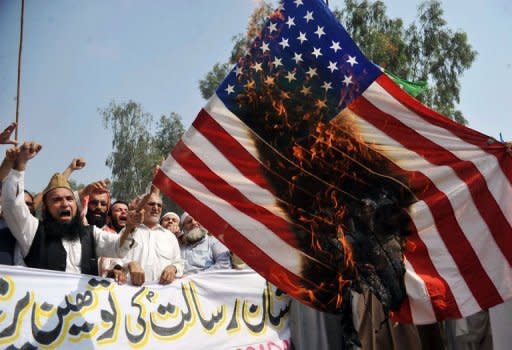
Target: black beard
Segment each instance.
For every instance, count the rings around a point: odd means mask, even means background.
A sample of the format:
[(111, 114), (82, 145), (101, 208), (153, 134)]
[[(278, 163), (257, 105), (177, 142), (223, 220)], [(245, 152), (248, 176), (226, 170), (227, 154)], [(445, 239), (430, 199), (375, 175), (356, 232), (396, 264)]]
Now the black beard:
[(106, 223), (107, 213), (97, 213), (102, 216), (98, 217), (94, 215), (97, 214), (90, 211), (88, 211), (86, 216), (87, 222), (91, 225), (97, 226), (98, 228), (102, 228)]
[(119, 233), (125, 226), (120, 225), (118, 220), (116, 219), (112, 219), (111, 222), (111, 226), (115, 231)]
[(70, 241), (74, 241), (79, 239), (79, 234), (81, 229), (80, 218), (78, 214), (74, 216), (71, 222), (59, 222), (54, 218), (46, 211), (44, 211), (43, 216), (44, 218), (43, 223), (45, 232), (48, 238), (58, 238)]

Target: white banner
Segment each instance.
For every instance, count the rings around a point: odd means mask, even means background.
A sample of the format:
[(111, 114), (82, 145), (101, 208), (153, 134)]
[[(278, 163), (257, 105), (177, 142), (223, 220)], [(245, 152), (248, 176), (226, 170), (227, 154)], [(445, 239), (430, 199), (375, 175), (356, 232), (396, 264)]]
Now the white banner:
[(186, 277), (166, 286), (152, 284), (141, 287), (121, 286), (109, 279), (75, 274), (0, 265), (0, 348), (59, 348), (88, 349), (155, 348), (192, 349), (268, 349), (277, 350), (290, 348), (290, 334), (288, 326), (288, 317), (290, 298), (252, 271), (229, 270), (203, 273)]

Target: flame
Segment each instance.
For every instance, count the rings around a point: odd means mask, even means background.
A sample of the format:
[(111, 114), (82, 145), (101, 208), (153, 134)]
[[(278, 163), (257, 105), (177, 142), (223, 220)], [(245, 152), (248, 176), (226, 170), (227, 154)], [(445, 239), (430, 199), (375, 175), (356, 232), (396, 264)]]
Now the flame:
[[(304, 253), (303, 278), (316, 287), (297, 286), (306, 300), (325, 309), (339, 308), (343, 302), (343, 292), (357, 275), (357, 265), (354, 259), (353, 249), (345, 233), (350, 213), (350, 207), (361, 200), (360, 188), (353, 190), (350, 186), (371, 186), (370, 166), (381, 161), (361, 136), (353, 115), (347, 108), (332, 120), (324, 120), (326, 107), (321, 108), (311, 99), (298, 97), (293, 89), (280, 86), (278, 75), (269, 61), (270, 71), (276, 84), (264, 84), (265, 76), (250, 69), (253, 58), (248, 57), (241, 58), (239, 65), (252, 74), (240, 81), (250, 82), (244, 92), (237, 97), (237, 101), (248, 113), (241, 118), (258, 136), (256, 142), (264, 170), (282, 209), (289, 215), (292, 227)], [(320, 264), (328, 266), (320, 277), (313, 269), (308, 271), (308, 261), (313, 266)], [(253, 48), (252, 56), (262, 53)], [(279, 11), (270, 16), (283, 16)]]

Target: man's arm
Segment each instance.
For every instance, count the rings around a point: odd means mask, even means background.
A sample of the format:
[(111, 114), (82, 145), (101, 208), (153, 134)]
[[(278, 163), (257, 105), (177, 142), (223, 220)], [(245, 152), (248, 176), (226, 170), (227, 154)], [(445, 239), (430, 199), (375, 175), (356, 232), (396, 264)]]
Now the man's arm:
[(183, 276), (184, 267), (184, 263), (182, 259), (181, 260), (181, 255), (178, 241), (173, 234), (169, 236), (171, 241), (169, 246), (172, 247), (172, 251), (171, 264), (170, 264), (164, 268), (161, 274), (159, 282), (161, 284), (168, 284), (172, 282), (175, 278)]
[(74, 158), (68, 166), (62, 173), (66, 180), (68, 180), (70, 175), (75, 171), (78, 170), (82, 169), (85, 167), (86, 163), (84, 159), (80, 157), (76, 158)]
[(93, 228), (93, 233), (96, 243), (96, 252), (97, 256), (101, 256), (115, 258), (124, 258), (133, 245), (133, 238), (132, 238), (135, 228), (143, 222), (144, 210), (139, 211), (129, 211), (127, 219), (127, 224), (119, 234), (114, 234), (100, 229), (95, 226)]
[(17, 154), (19, 153), (19, 149), (15, 147), (13, 147), (6, 150), (6, 154), (5, 157), (0, 165), (0, 182), (4, 181), (3, 180), (14, 166), (15, 162), (17, 158)]
[(2, 200), (3, 214), (7, 224), (13, 235), (17, 240), (20, 246), (21, 252), (24, 257), (28, 254), (33, 240), (35, 236), (39, 222), (36, 218), (32, 216), (24, 201), (24, 171), (29, 160), (33, 158), (41, 149), (41, 145), (33, 142), (25, 142), (20, 148), (13, 168), (5, 180), (2, 187)]
[(206, 270), (217, 269), (231, 269), (232, 267), (228, 248), (222, 244), (216, 237), (210, 236), (209, 238), (210, 242), (209, 242), (212, 253), (214, 264)]

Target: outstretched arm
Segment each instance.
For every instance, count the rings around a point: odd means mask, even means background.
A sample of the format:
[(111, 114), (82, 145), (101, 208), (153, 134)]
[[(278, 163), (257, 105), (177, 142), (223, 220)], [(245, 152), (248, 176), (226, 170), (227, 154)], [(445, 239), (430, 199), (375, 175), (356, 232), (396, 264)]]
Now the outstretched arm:
[(4, 217), (9, 228), (20, 245), (23, 257), (27, 255), (35, 235), (38, 224), (38, 220), (32, 216), (24, 201), (24, 172), (27, 162), (34, 157), (41, 150), (41, 145), (34, 142), (25, 142), (19, 149), (15, 163), (5, 180), (2, 187), (2, 204)]
[(74, 158), (68, 166), (62, 173), (66, 180), (68, 180), (71, 173), (77, 170), (83, 169), (85, 167), (86, 163), (84, 159), (80, 157), (76, 157), (78, 158)]

